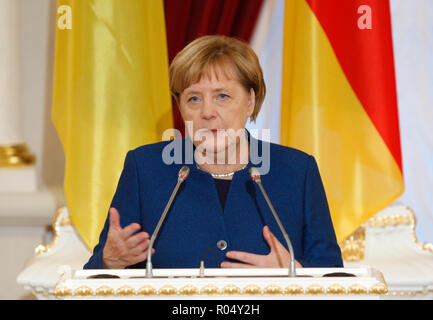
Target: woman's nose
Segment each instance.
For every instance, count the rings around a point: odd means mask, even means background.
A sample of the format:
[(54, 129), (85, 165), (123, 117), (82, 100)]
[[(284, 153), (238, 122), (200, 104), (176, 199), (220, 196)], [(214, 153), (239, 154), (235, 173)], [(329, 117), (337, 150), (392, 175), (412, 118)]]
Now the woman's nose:
[(204, 119), (211, 119), (215, 117), (216, 115), (215, 105), (214, 105), (213, 101), (209, 100), (210, 99), (205, 99), (202, 106), (201, 111), (201, 117)]

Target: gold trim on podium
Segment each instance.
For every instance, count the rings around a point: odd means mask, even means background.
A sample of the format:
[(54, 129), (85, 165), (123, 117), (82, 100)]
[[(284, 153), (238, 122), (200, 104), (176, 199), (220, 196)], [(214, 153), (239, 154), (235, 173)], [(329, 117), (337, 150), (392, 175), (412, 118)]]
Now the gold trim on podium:
[(115, 294), (115, 292), (113, 288), (103, 285), (105, 286), (98, 287), (95, 292), (97, 296), (114, 296)]
[(348, 292), (349, 294), (353, 294), (362, 295), (367, 294), (368, 290), (363, 286), (359, 284), (354, 284), (348, 288)]
[(200, 291), (200, 294), (203, 295), (215, 295), (219, 294), (219, 290), (218, 287), (209, 284), (209, 285), (204, 286)]
[(83, 297), (90, 296), (94, 295), (93, 289), (87, 286), (82, 286), (74, 290), (74, 295), (77, 296), (81, 296)]
[(314, 295), (321, 295), (326, 294), (326, 291), (323, 286), (322, 286), (318, 284), (313, 284), (308, 287), (307, 286), (306, 290), (305, 290), (307, 294)]
[(54, 289), (54, 296), (59, 298), (77, 296), (81, 297), (90, 296), (100, 297), (115, 296), (121, 297), (134, 296), (182, 296), (229, 295), (342, 295), (346, 294), (353, 295), (389, 295), (388, 288), (385, 282), (378, 282), (369, 288), (367, 288), (359, 284), (352, 285), (347, 288), (337, 283), (332, 284), (327, 287), (315, 283), (304, 288), (294, 283), (284, 289), (277, 285), (273, 284), (262, 288), (254, 283), (246, 286), (242, 289), (236, 285), (232, 284), (227, 285), (221, 289), (213, 285), (206, 285), (200, 289), (191, 284), (184, 285), (179, 290), (175, 287), (170, 285), (165, 285), (159, 289), (147, 285), (142, 287), (137, 290), (129, 286), (122, 286), (116, 290), (109, 286), (103, 285), (94, 290), (87, 286), (82, 286), (74, 290), (63, 285), (59, 282)]
[(243, 289), (242, 293), (245, 295), (258, 295), (262, 294), (262, 289), (258, 286), (254, 284), (250, 284), (252, 285), (248, 285)]
[(198, 293), (198, 289), (194, 286), (190, 285), (187, 285), (183, 287), (179, 290), (180, 295), (196, 295)]
[(346, 294), (347, 292), (346, 288), (339, 284), (333, 284), (326, 289), (326, 293), (332, 295), (339, 295)]
[(73, 294), (71, 289), (67, 287), (63, 286), (59, 287), (56, 287), (54, 291), (54, 296), (59, 297), (65, 297), (72, 296)]
[(222, 289), (222, 291), (224, 295), (237, 295), (241, 294), (241, 290), (238, 286), (231, 284), (230, 284), (226, 286)]
[(343, 261), (354, 262), (360, 261), (364, 259), (365, 239), (366, 230), (364, 226), (361, 226), (341, 243), (340, 245)]
[(392, 226), (409, 225), (411, 229), (412, 241), (421, 249), (433, 253), (433, 244), (429, 243), (420, 243), (417, 238), (415, 233), (416, 221), (416, 216), (413, 210), (408, 207), (404, 207), (408, 210), (409, 214), (393, 214), (370, 218), (365, 225), (361, 226), (357, 230), (344, 240), (340, 244), (343, 260), (350, 262), (358, 262), (364, 260), (364, 255), (366, 236), (366, 225), (370, 228), (382, 228)]
[(264, 288), (263, 292), (267, 295), (279, 295), (283, 294), (283, 290), (280, 286), (273, 284), (270, 285)]
[(65, 226), (72, 225), (72, 221), (71, 221), (70, 217), (65, 217), (60, 221), (58, 221), (61, 215), (65, 209), (65, 207), (63, 207), (58, 210), (57, 211), (52, 221), (52, 225), (53, 233), (54, 233), (52, 241), (48, 244), (42, 244), (38, 245), (35, 249), (35, 254), (39, 255), (47, 252), (52, 248), (53, 248), (58, 240), (59, 236), (59, 226)]
[(158, 292), (159, 295), (177, 295), (178, 293), (177, 289), (174, 287), (170, 285), (166, 285), (162, 287), (161, 287)]
[(157, 295), (157, 290), (153, 287), (148, 285), (144, 285), (146, 286), (143, 286), (137, 290), (137, 295), (144, 296), (150, 296)]
[(296, 284), (293, 284), (286, 287), (285, 292), (285, 294), (290, 295), (297, 295), (304, 294), (304, 289), (300, 286)]

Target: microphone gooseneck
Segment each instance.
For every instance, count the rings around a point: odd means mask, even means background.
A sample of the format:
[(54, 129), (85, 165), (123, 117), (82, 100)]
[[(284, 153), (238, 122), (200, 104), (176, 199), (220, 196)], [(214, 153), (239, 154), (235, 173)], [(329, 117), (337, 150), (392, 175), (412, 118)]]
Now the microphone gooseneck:
[(151, 237), (150, 242), (148, 249), (148, 253), (146, 265), (146, 277), (150, 278), (154, 277), (153, 276), (152, 268), (153, 269), (151, 260), (152, 256), (152, 250), (154, 242), (165, 219), (168, 212), (177, 193), (179, 188), (183, 181), (185, 181), (189, 174), (190, 170), (188, 166), (183, 166), (178, 173), (178, 180), (176, 185), (163, 212), (153, 233)]
[(249, 171), (250, 175), (252, 179), (259, 187), (276, 221), (282, 233), (288, 247), (290, 255), (290, 259), (289, 274), (290, 277), (296, 277), (296, 270), (295, 265), (294, 252), (292, 244), (289, 237), (276, 212), (271, 202), (270, 201), (268, 196), (262, 185), (261, 180), (260, 173), (256, 167), (251, 167)]

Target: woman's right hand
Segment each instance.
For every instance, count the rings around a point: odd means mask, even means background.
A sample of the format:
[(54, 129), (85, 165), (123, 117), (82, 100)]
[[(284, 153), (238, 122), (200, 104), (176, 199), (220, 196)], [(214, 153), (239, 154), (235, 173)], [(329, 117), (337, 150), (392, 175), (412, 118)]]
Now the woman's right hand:
[[(140, 230), (141, 226), (137, 223), (133, 223), (123, 228), (120, 226), (120, 215), (116, 208), (110, 208), (109, 215), (110, 223), (107, 238), (103, 252), (102, 261), (103, 259), (103, 267), (110, 269), (123, 269), (128, 266), (136, 264), (147, 259), (148, 249), (150, 242), (149, 234), (145, 232), (134, 233)], [(152, 255), (155, 250), (152, 248)]]

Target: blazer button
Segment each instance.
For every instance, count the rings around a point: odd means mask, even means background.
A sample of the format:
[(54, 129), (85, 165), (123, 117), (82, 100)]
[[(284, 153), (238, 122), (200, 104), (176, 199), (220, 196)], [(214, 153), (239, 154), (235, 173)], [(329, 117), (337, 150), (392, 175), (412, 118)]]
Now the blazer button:
[(227, 242), (224, 240), (219, 240), (217, 243), (217, 248), (221, 250), (225, 250), (227, 247)]

